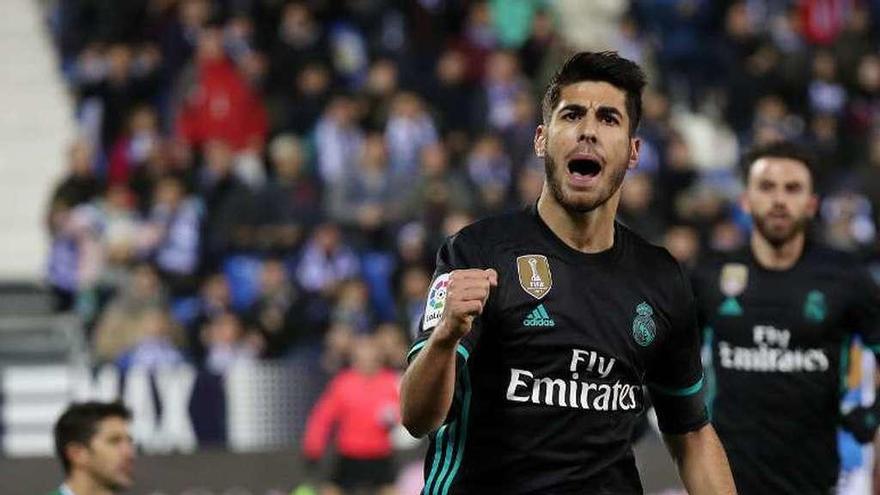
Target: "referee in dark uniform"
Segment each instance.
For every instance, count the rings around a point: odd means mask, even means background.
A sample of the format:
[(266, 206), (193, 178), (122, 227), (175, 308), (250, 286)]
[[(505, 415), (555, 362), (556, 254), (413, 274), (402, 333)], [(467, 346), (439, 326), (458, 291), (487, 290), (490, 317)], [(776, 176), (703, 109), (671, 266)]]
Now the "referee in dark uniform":
[(805, 232), (819, 205), (814, 190), (811, 155), (793, 143), (779, 142), (754, 150), (744, 158), (746, 185), (741, 204), (751, 216), (754, 224), (749, 246), (741, 252), (705, 261), (695, 272), (694, 287), (706, 343), (711, 349), (707, 395), (713, 424), (725, 446), (738, 489), (742, 494), (833, 494), (839, 470), (835, 431), (840, 423), (865, 444), (873, 439), (880, 411), (861, 407), (841, 418), (840, 402), (847, 365), (847, 355), (853, 333), (861, 333), (862, 341), (876, 352), (880, 350), (880, 296), (865, 268), (848, 255), (821, 246), (809, 239)]
[(610, 52), (575, 54), (561, 67), (549, 85), (543, 101), (543, 124), (536, 129), (535, 150), (545, 161), (545, 184), (536, 206), (520, 212), (479, 221), (451, 237), (440, 250), (420, 332), (409, 354), (410, 363), (402, 382), (402, 420), (413, 435), (430, 435), (423, 494), (618, 494), (643, 493), (631, 448), (632, 433), (645, 409), (645, 389), (649, 390), (665, 437), (687, 489), (695, 494), (729, 494), (735, 492), (723, 449), (707, 417), (702, 396), (704, 388), (693, 299), (688, 279), (666, 250), (652, 246), (614, 220), (625, 172), (638, 164), (639, 142), (635, 135), (640, 115), (644, 75), (637, 65)]

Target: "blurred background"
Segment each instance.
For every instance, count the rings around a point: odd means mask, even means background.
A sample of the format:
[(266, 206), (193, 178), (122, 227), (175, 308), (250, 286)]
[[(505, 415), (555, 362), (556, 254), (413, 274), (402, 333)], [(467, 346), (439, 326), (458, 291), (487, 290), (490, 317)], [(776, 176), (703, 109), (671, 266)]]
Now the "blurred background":
[[(38, 493), (55, 488), (63, 477), (53, 456), (51, 426), (71, 400), (123, 398), (134, 411), (133, 431), (140, 450), (136, 494), (280, 494), (323, 477), (332, 462), (333, 441), (312, 443), (324, 460), (309, 465), (301, 454), (314, 404), (329, 382), (352, 364), (352, 347), (372, 347), (365, 364), (400, 372), (422, 311), (437, 248), (446, 236), (480, 217), (532, 204), (541, 190), (543, 165), (531, 151), (541, 95), (552, 72), (573, 51), (614, 49), (645, 67), (651, 81), (644, 97), (641, 164), (625, 180), (619, 219), (690, 266), (704, 252), (736, 250), (748, 239), (749, 220), (738, 207), (738, 159), (747, 146), (784, 138), (808, 143), (821, 158), (818, 187), (823, 199), (813, 235), (860, 257), (880, 280), (880, 0), (308, 0), (4, 0), (0, 22), (0, 252), (0, 486), (3, 493)], [(639, 443), (638, 459), (649, 493), (676, 487), (676, 476), (654, 433)], [(418, 493), (423, 445), (390, 424), (402, 495)]]

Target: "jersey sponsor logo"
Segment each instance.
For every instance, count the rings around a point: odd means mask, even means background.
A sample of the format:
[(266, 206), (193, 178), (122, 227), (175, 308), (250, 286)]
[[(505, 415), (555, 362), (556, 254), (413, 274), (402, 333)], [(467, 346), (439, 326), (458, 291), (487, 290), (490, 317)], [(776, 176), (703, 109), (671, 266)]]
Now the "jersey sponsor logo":
[(525, 292), (537, 299), (541, 299), (549, 292), (552, 287), (552, 276), (547, 257), (543, 255), (530, 254), (530, 255), (519, 256), (516, 261), (519, 281), (522, 288)]
[(555, 321), (550, 316), (542, 304), (540, 304), (528, 314), (523, 321), (523, 326), (536, 327), (555, 327)]
[(506, 394), (507, 401), (529, 403), (549, 406), (601, 411), (626, 411), (640, 409), (642, 389), (640, 384), (621, 383), (620, 379), (611, 383), (607, 378), (611, 372), (616, 360), (594, 351), (572, 349), (570, 365), (571, 377), (537, 377), (532, 371), (514, 368), (510, 368), (510, 378)]
[(633, 337), (637, 344), (646, 347), (652, 343), (656, 335), (656, 326), (652, 318), (653, 311), (650, 305), (645, 302), (641, 302), (636, 308), (636, 315), (633, 321), (632, 326)]
[(818, 290), (812, 290), (807, 295), (805, 299), (803, 311), (805, 319), (814, 323), (821, 323), (825, 319), (827, 312), (827, 308), (826, 299), (824, 293)]
[(424, 321), (423, 326), (423, 330), (427, 330), (436, 326), (440, 321), (446, 301), (449, 273), (445, 273), (437, 277), (432, 284), (428, 296), (426, 304)]
[(718, 363), (722, 368), (740, 371), (753, 372), (774, 372), (785, 373), (808, 372), (824, 372), (830, 369), (830, 361), (824, 349), (818, 348), (791, 348), (791, 332), (787, 329), (779, 329), (770, 325), (755, 325), (753, 329), (753, 337), (754, 347), (734, 346), (725, 341), (718, 341)]

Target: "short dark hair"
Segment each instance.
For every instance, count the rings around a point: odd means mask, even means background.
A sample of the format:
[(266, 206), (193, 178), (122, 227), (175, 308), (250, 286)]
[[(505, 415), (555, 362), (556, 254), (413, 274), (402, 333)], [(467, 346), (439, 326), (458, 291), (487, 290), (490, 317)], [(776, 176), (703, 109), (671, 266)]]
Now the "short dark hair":
[(78, 443), (87, 446), (96, 433), (99, 423), (105, 419), (115, 417), (131, 420), (131, 413), (127, 407), (120, 402), (92, 402), (74, 403), (65, 410), (56, 423), (54, 429), (54, 436), (56, 453), (62, 464), (65, 474), (69, 474), (71, 467), (70, 461), (67, 456), (64, 448), (71, 443)]
[(550, 116), (554, 108), (559, 102), (561, 90), (564, 86), (583, 81), (599, 81), (606, 82), (624, 91), (626, 96), (626, 110), (630, 120), (629, 130), (631, 135), (636, 132), (642, 113), (642, 92), (646, 84), (646, 76), (640, 67), (634, 62), (620, 56), (615, 51), (605, 51), (601, 52), (578, 52), (566, 60), (553, 76), (545, 92), (542, 102), (542, 108), (543, 120), (546, 125), (550, 120)]
[(812, 189), (816, 190), (816, 156), (810, 148), (794, 141), (784, 140), (777, 140), (769, 143), (755, 146), (746, 152), (743, 156), (740, 165), (743, 181), (747, 184), (750, 171), (754, 163), (763, 158), (778, 158), (794, 160), (802, 163), (809, 173)]

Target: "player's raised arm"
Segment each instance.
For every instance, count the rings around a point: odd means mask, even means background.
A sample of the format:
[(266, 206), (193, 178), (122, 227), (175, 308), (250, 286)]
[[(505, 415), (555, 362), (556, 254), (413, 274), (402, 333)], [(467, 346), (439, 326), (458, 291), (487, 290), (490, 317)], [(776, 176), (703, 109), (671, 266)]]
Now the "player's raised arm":
[(711, 424), (705, 424), (700, 429), (682, 434), (667, 434), (663, 436), (669, 450), (678, 467), (680, 476), (689, 494), (694, 495), (727, 495), (736, 493), (735, 487), (725, 452)]
[(418, 437), (436, 429), (441, 425), (451, 405), (454, 392), (457, 348), (461, 339), (470, 332), (475, 319), (482, 313), (492, 287), (497, 285), (497, 273), (491, 269), (465, 269), (450, 271), (446, 284), (442, 314), (439, 322), (405, 373), (401, 387), (401, 403), (402, 423), (412, 435)]

